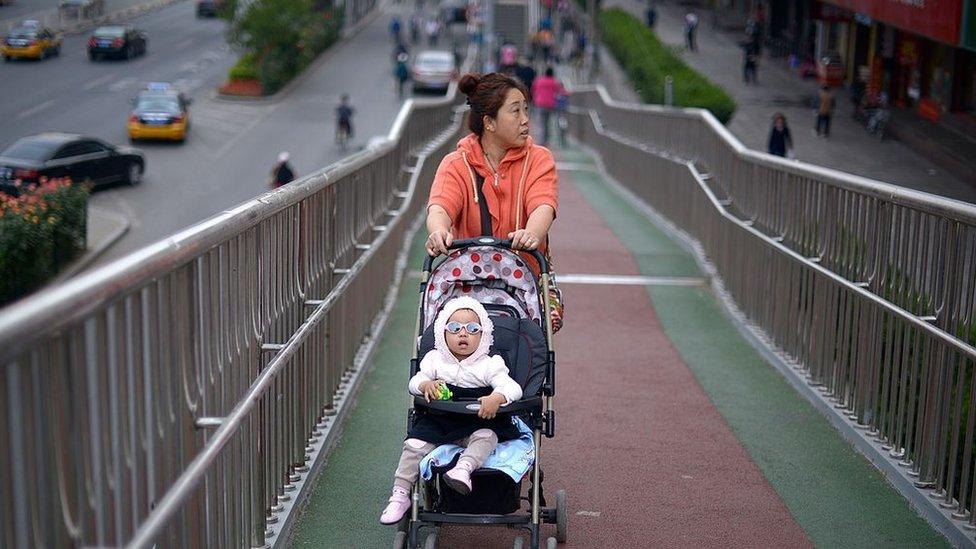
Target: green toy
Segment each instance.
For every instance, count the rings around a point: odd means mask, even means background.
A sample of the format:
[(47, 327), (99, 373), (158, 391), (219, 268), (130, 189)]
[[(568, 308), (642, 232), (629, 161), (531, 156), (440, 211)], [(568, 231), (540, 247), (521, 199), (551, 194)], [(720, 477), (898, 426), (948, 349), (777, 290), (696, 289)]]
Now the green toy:
[(441, 384), (438, 388), (438, 400), (450, 400), (453, 396), (452, 392), (445, 384)]

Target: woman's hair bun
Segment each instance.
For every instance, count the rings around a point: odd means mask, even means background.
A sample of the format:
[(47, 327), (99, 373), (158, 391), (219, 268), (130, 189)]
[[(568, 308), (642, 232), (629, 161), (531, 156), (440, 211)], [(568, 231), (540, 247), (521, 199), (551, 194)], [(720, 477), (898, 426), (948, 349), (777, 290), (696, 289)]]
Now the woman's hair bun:
[(474, 73), (466, 73), (459, 79), (458, 88), (463, 94), (470, 96), (475, 90), (482, 79), (482, 75)]

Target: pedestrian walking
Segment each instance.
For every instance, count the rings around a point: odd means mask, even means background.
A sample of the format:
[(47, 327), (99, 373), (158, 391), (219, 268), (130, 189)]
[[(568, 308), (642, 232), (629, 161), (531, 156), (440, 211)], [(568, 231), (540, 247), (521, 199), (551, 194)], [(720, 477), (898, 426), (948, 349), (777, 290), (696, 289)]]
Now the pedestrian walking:
[(653, 29), (656, 22), (657, 17), (657, 13), (656, 8), (652, 2), (654, 0), (649, 0), (648, 6), (645, 12), (646, 20), (646, 24), (648, 28)]
[(273, 190), (289, 183), (295, 179), (295, 172), (289, 163), (290, 155), (287, 151), (281, 151), (277, 157), (277, 161), (272, 170), (269, 185)]
[(836, 105), (836, 100), (830, 87), (826, 84), (821, 86), (818, 96), (818, 107), (816, 119), (816, 132), (819, 137), (829, 138), (831, 121)]
[(684, 33), (687, 49), (693, 52), (697, 51), (696, 35), (698, 23), (698, 16), (693, 12), (688, 12), (685, 17)]
[(515, 70), (515, 77), (519, 79), (526, 88), (527, 90), (531, 90), (537, 75), (535, 70), (526, 56), (519, 56)]
[(534, 81), (531, 93), (533, 103), (540, 112), (542, 131), (541, 145), (546, 147), (550, 134), (550, 124), (551, 118), (557, 107), (557, 99), (560, 94), (566, 94), (564, 87), (554, 76), (554, 71), (552, 67), (548, 67), (543, 77), (537, 78)]
[(773, 117), (773, 123), (768, 140), (767, 153), (782, 157), (794, 158), (793, 143), (791, 135), (785, 117), (782, 113), (776, 113)]
[(403, 53), (398, 55), (394, 70), (394, 76), (398, 98), (402, 99), (404, 96), (404, 89), (407, 81), (409, 80), (410, 76), (409, 70), (407, 64), (410, 57), (405, 53)]
[(432, 18), (427, 21), (425, 30), (427, 36), (429, 46), (436, 46), (437, 44), (440, 31), (440, 22), (436, 18)]
[(423, 14), (419, 11), (412, 14), (409, 19), (409, 29), (411, 41), (412, 44), (416, 44), (420, 42), (421, 29), (423, 25)]
[(400, 42), (400, 34), (402, 26), (401, 19), (397, 16), (393, 16), (390, 22), (389, 29), (390, 36), (392, 41), (396, 43)]
[(741, 44), (743, 51), (743, 79), (746, 84), (757, 84), (758, 49), (756, 41), (749, 41)]

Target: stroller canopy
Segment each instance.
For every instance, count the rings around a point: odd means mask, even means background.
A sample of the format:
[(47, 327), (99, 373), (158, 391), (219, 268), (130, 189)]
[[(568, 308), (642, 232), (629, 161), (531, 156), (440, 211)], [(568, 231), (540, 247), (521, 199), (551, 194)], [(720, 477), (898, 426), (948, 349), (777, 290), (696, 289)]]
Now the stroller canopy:
[(476, 246), (453, 252), (448, 258), (433, 269), (423, 300), (424, 330), (431, 325), (444, 303), (455, 297), (466, 295), (474, 298), (491, 309), (491, 305), (500, 305), (514, 308), (521, 316), (541, 325), (541, 315), (538, 285), (534, 274), (517, 253), (506, 249), (487, 246)]

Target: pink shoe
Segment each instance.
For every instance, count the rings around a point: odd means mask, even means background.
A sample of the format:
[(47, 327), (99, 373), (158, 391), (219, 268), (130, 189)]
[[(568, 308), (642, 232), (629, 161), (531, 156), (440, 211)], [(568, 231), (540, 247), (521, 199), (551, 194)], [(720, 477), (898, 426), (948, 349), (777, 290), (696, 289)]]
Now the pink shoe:
[(411, 506), (409, 492), (399, 487), (394, 487), (388, 504), (381, 516), (380, 520), (381, 524), (390, 525), (398, 523), (404, 516)]
[(472, 489), (471, 479), (470, 477), (471, 473), (466, 466), (459, 464), (444, 474), (444, 480), (447, 485), (454, 490), (462, 495), (466, 495), (470, 493)]

